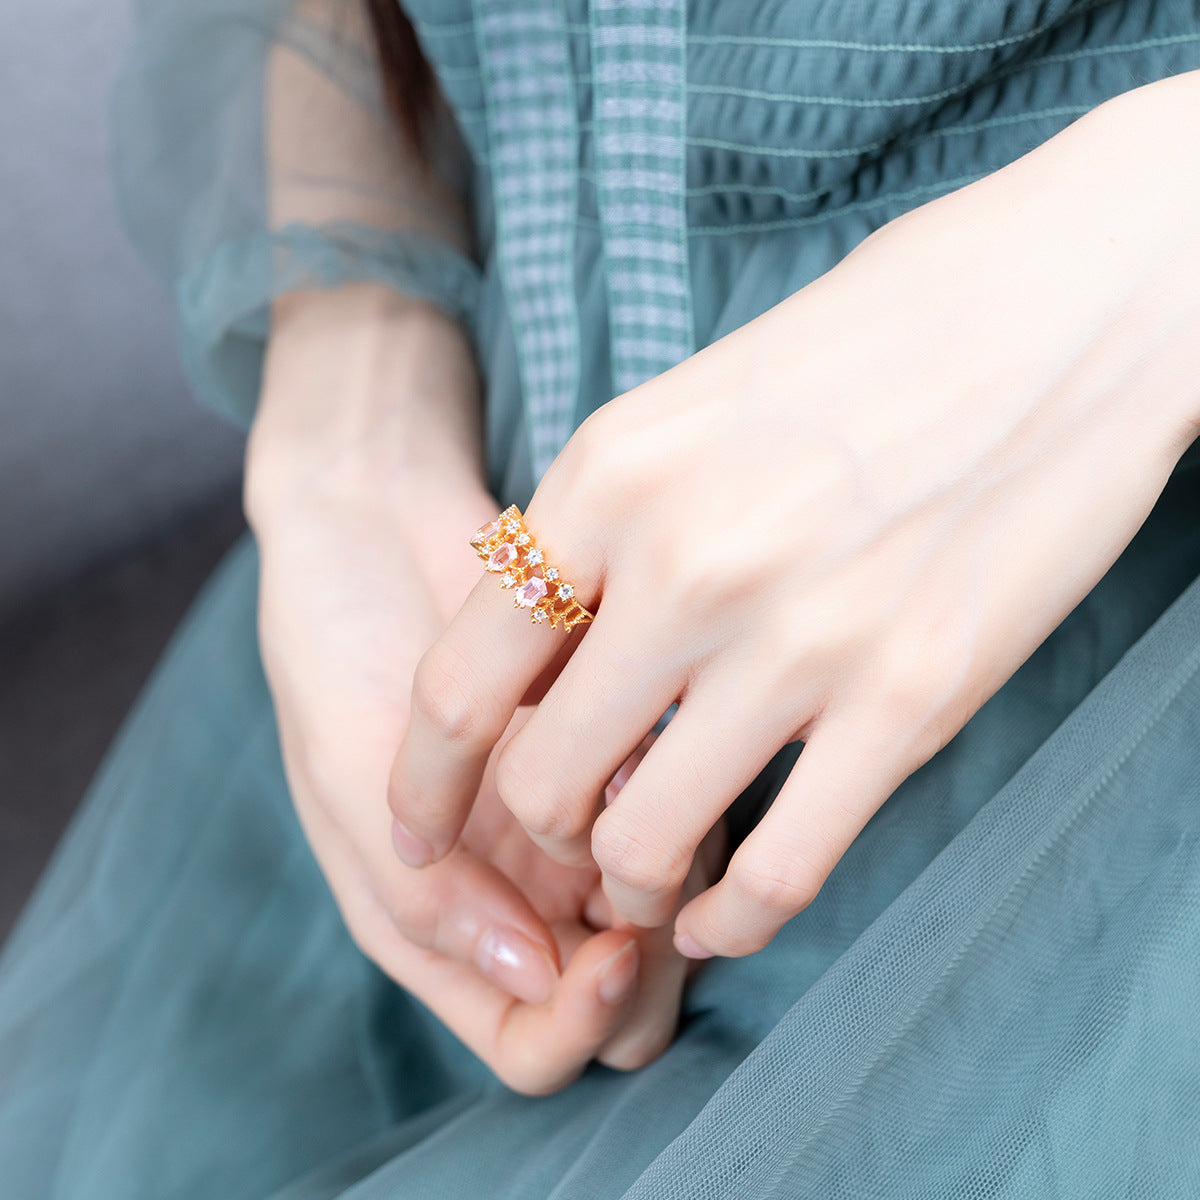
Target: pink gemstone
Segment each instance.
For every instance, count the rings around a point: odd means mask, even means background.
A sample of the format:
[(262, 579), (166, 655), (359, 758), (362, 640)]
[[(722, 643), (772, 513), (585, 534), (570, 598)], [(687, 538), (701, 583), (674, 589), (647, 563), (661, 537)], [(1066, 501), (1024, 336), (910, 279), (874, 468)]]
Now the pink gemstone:
[(491, 571), (502, 571), (518, 559), (518, 553), (514, 545), (510, 542), (504, 542), (493, 550), (487, 562), (487, 569)]
[(516, 594), (516, 602), (523, 606), (532, 607), (542, 598), (546, 595), (547, 591), (546, 583), (542, 577), (533, 574), (518, 590)]
[(500, 519), (496, 518), (478, 529), (471, 541), (488, 541), (500, 531)]

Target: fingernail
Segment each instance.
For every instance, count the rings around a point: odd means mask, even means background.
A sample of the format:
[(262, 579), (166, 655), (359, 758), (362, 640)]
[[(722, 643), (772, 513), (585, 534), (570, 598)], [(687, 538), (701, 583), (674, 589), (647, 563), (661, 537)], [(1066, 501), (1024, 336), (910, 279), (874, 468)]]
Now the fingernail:
[(535, 1004), (543, 1003), (551, 997), (558, 974), (550, 955), (546, 949), (514, 928), (506, 926), (493, 926), (481, 939), (476, 949), (475, 963), (479, 970), (499, 986), (521, 1000)]
[(695, 959), (707, 959), (713, 957), (712, 952), (704, 949), (687, 933), (682, 930), (675, 934), (674, 943), (679, 953), (688, 958)]
[(411, 833), (399, 820), (393, 819), (392, 828), (392, 839), (396, 853), (405, 864), (414, 868), (426, 867), (433, 859), (434, 855), (433, 847), (426, 841)]
[(599, 995), (605, 1003), (615, 1006), (621, 1004), (630, 996), (636, 982), (638, 967), (637, 943), (633, 939), (619, 951), (605, 961), (599, 969), (597, 987)]

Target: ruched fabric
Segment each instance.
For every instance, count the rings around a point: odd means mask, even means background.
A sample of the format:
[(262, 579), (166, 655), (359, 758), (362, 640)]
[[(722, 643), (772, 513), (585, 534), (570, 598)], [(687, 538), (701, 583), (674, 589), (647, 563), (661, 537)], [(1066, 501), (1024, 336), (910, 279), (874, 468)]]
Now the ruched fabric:
[[(1137, 536), (1104, 578), (964, 729), (882, 806), (809, 907), (757, 956), (709, 963), (689, 988), (680, 1036), (658, 1061), (630, 1075), (595, 1067), (557, 1096), (532, 1101), (505, 1090), (426, 1010), (369, 964), (351, 943), (291, 810), (255, 638), (256, 551), (248, 539), (234, 549), (199, 597), (115, 744), (0, 961), (0, 1181), (13, 1198), (288, 1200), (465, 1197), (1013, 1200), (1112, 1197), (1164, 1200), (1200, 1195), (1200, 447), (1192, 447)], [(199, 395), (242, 421), (253, 415), (270, 298), (294, 288), (373, 278), (436, 302), (470, 329), (485, 381), (489, 484), (501, 505), (527, 502), (548, 459), (578, 422), (622, 388), (747, 321), (830, 268), (874, 229), (905, 210), (1001, 167), (1114, 94), (1200, 64), (1200, 4), (1159, 0), (690, 1), (406, 0), (452, 114), (443, 160), (474, 215), (474, 247), (457, 248), (432, 217), (412, 229), (386, 218), (271, 219), (262, 95), (268, 55), (283, 46), (373, 120), (383, 121), (370, 58), (284, 0), (141, 0), (140, 27), (114, 106), (118, 179), (130, 231), (175, 295), (184, 360)], [(366, 164), (314, 181), (295, 169), (296, 186), (362, 197), (375, 183)], [(799, 752), (790, 745), (759, 776), (750, 799), (767, 803)], [(641, 213), (654, 255), (630, 252)], [(514, 85), (513, 54), (539, 66)], [(623, 65), (646, 86), (621, 92)]]

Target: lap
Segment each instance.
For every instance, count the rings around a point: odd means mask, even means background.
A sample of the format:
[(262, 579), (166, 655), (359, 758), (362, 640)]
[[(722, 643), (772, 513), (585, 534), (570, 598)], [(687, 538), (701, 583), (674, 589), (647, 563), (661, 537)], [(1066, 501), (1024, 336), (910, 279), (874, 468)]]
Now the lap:
[[(351, 943), (292, 812), (255, 639), (256, 557), (248, 539), (232, 551), (189, 614), (112, 750), (0, 962), (0, 1173), (19, 1195), (73, 1197), (335, 1195), (374, 1171), (371, 1195), (564, 1195), (619, 1196), (677, 1139), (720, 1136), (711, 1115), (730, 1094), (761, 1123), (775, 1118), (781, 1078), (813, 1085), (803, 1111), (837, 1100), (835, 1041), (816, 1041), (801, 1054), (795, 1021), (825, 1019), (860, 992), (864, 1025), (886, 1023), (896, 964), (877, 954), (846, 979), (865, 940), (879, 935), (985, 823), (1039, 749), (1053, 743), (1062, 762), (1095, 752), (1056, 735), (1200, 568), (1197, 469), (1180, 470), (1160, 505), (1115, 568), (969, 725), (877, 813), (814, 903), (759, 956), (711, 963), (690, 990), (682, 1035), (662, 1059), (632, 1076), (596, 1068), (555, 1098), (533, 1102), (500, 1089), (424, 1009), (372, 967)], [(1140, 848), (1144, 875), (1161, 857), (1163, 873), (1144, 885), (1149, 909), (1129, 909), (1168, 933), (1194, 906), (1195, 862), (1168, 852), (1187, 810), (1163, 803), (1145, 769), (1149, 745), (1121, 766), (1147, 823), (1098, 825), (1080, 833), (1084, 871), (1045, 879), (1027, 929), (970, 966), (981, 982), (968, 1013), (941, 997), (923, 1034), (890, 1043), (899, 1087), (936, 1108), (928, 1062), (939, 1034), (954, 1041), (995, 1002), (1030, 1022), (1049, 985), (1035, 971), (1072, 888), (1091, 888), (1093, 916), (1115, 927), (1121, 852), (1138, 827), (1152, 831)], [(1107, 990), (1096, 1012), (1112, 1016), (1129, 995), (1097, 969), (1124, 945), (1073, 923), (1058, 958), (1077, 963), (1066, 1010), (1085, 1017), (1087, 988)], [(995, 1099), (980, 1039), (957, 1047), (961, 1088)], [(1145, 1021), (1164, 1019), (1143, 972), (1141, 1025), (1113, 1025), (1112, 1036), (1162, 1040)], [(799, 747), (784, 748), (759, 779), (764, 802), (783, 779)], [(1073, 1035), (1069, 1020), (1026, 1046), (1051, 1060)], [(1007, 1129), (1036, 1098), (1013, 1076)], [(1182, 777), (1179, 732), (1153, 750)], [(876, 1066), (862, 1086), (884, 1106), (890, 1075)], [(943, 932), (933, 923), (918, 957), (927, 969)], [(899, 1111), (890, 1136), (897, 1145), (914, 1133)], [(1124, 685), (1149, 698), (1159, 681), (1144, 676)], [(967, 958), (947, 976), (967, 987)]]

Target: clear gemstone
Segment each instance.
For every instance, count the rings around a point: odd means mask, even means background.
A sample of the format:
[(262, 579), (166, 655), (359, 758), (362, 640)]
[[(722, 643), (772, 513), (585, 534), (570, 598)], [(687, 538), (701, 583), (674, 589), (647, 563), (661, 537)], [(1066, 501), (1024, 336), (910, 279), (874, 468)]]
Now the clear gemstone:
[(516, 545), (526, 545), (530, 540), (530, 534), (522, 532), (515, 539)]
[(573, 586), (569, 583), (565, 583), (557, 589), (557, 593), (560, 597), (569, 599), (574, 593)]
[(507, 572), (502, 576), (501, 583), (504, 588), (512, 587), (515, 582), (515, 577), (512, 572)]
[(505, 532), (510, 533), (514, 533), (518, 531), (519, 525), (517, 521), (510, 518), (505, 521), (503, 527)]
[(500, 532), (500, 519), (496, 518), (478, 529), (471, 541), (487, 541)]
[(544, 557), (542, 551), (538, 549), (534, 549), (528, 553), (528, 561), (532, 564), (538, 564), (542, 562)]
[(545, 582), (540, 576), (534, 575), (529, 578), (518, 590), (516, 594), (516, 601), (519, 605), (530, 607), (534, 605), (546, 595), (547, 591)]
[(487, 569), (491, 571), (500, 571), (512, 564), (518, 558), (518, 553), (514, 545), (510, 542), (504, 542), (493, 550), (487, 562)]
[(546, 620), (546, 614), (544, 610), (536, 607), (531, 614), (531, 618), (536, 622), (540, 622)]
[(550, 567), (545, 570), (544, 574), (545, 578), (552, 581), (557, 579), (559, 575), (559, 572), (557, 568)]

